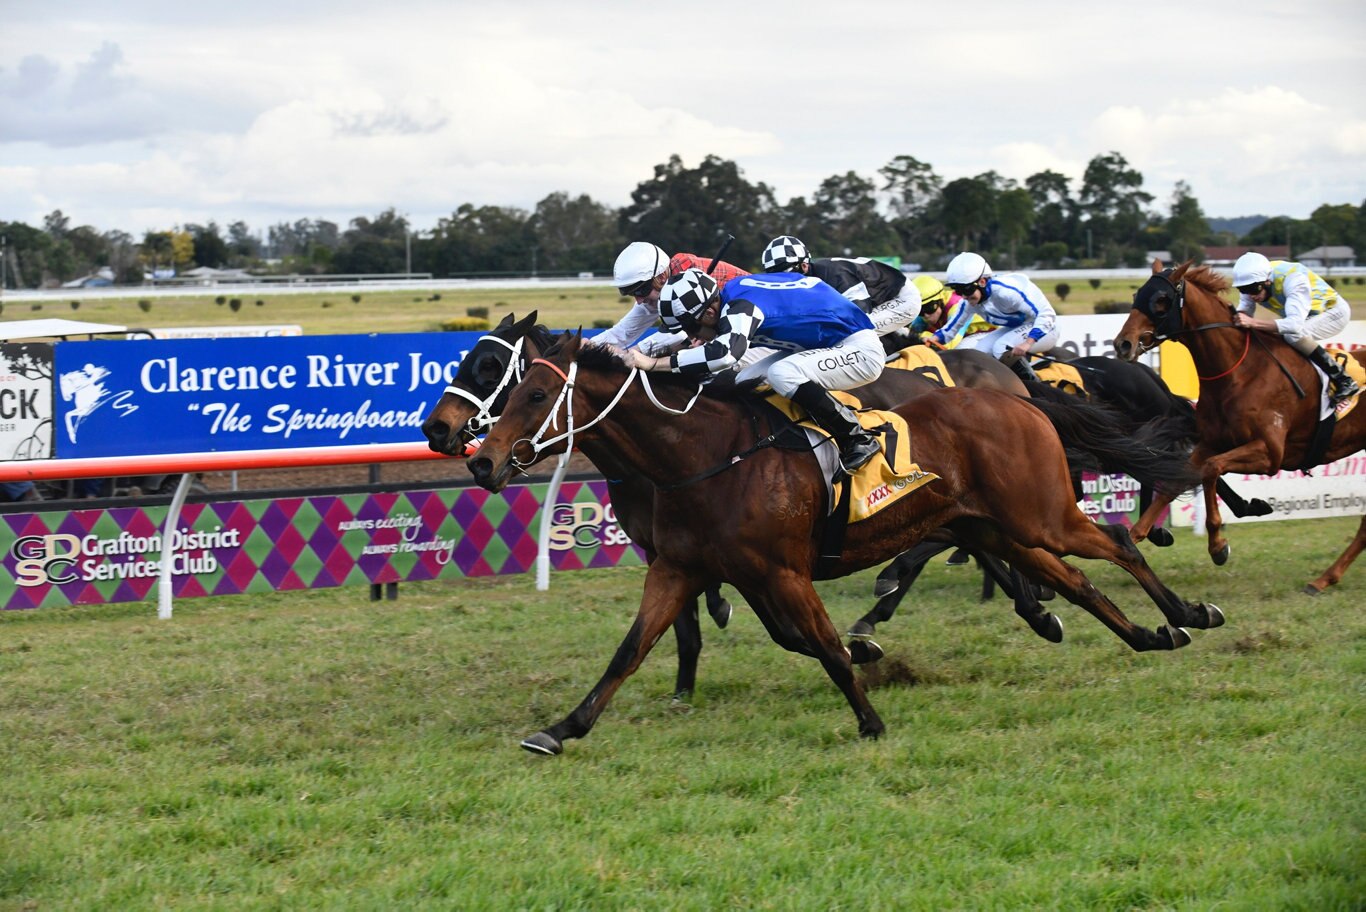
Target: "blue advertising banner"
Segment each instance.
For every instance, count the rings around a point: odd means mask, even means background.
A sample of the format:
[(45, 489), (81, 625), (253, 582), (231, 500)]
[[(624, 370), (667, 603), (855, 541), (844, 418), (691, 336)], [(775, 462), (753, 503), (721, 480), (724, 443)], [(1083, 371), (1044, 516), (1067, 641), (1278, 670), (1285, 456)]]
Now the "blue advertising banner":
[(420, 426), (465, 355), (483, 333), (457, 332), (170, 340), (102, 340), (56, 344), (56, 456), (70, 458), (212, 452), (411, 442), (421, 439)]

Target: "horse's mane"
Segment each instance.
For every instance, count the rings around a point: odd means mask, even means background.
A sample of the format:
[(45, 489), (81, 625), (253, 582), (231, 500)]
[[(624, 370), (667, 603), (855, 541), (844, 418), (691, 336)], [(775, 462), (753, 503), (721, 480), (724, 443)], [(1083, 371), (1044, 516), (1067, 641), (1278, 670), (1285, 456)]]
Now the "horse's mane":
[(1204, 291), (1216, 296), (1231, 288), (1231, 284), (1228, 278), (1206, 265), (1200, 265), (1188, 269), (1184, 277), (1184, 281), (1197, 287)]
[[(583, 367), (609, 373), (624, 374), (630, 369), (612, 347), (585, 341), (574, 359)], [(657, 388), (677, 387), (691, 394), (696, 390), (697, 380), (674, 373), (652, 372), (649, 376), (650, 383)], [(732, 383), (714, 381), (703, 386), (703, 395), (708, 398), (723, 400), (735, 400), (745, 393)]]

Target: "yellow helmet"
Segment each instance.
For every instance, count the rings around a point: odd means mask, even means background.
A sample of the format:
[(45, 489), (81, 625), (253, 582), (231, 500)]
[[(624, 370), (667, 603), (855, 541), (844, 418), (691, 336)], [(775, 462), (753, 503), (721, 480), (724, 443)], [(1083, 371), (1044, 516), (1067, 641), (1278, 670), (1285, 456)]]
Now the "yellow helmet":
[(946, 305), (952, 292), (948, 287), (939, 280), (931, 276), (922, 274), (914, 277), (912, 282), (920, 293), (922, 305), (922, 311), (927, 310), (932, 311), (936, 309), (932, 304), (936, 304), (941, 307)]

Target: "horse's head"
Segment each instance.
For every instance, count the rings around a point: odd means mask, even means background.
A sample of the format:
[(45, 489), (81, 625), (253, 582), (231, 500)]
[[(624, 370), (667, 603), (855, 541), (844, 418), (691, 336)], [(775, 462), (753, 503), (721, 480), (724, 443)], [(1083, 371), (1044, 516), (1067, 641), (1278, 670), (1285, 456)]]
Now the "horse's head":
[(519, 322), (510, 313), (491, 331), (481, 338), (462, 360), (455, 376), (423, 423), (422, 429), (432, 451), (446, 455), (461, 455), (474, 438), (488, 429), (501, 413), (509, 391), (525, 371), (527, 362), (541, 352), (539, 342), (544, 340), (544, 334), (536, 332), (537, 311), (533, 311)]
[(1164, 268), (1161, 260), (1154, 260), (1152, 275), (1135, 293), (1129, 317), (1113, 341), (1116, 353), (1123, 360), (1132, 361), (1161, 342), (1178, 335), (1183, 325), (1185, 295), (1185, 274), (1194, 261), (1188, 261), (1175, 268)]
[[(514, 472), (523, 471), (549, 455), (563, 452), (569, 444), (562, 433), (569, 425), (569, 405), (565, 402), (573, 392), (570, 382), (571, 368), (583, 342), (581, 335), (565, 333), (529, 364), (523, 377), (509, 392), (501, 416), (468, 464), (477, 484), (491, 491), (500, 491), (508, 484)], [(552, 438), (550, 445), (542, 445), (546, 438)]]

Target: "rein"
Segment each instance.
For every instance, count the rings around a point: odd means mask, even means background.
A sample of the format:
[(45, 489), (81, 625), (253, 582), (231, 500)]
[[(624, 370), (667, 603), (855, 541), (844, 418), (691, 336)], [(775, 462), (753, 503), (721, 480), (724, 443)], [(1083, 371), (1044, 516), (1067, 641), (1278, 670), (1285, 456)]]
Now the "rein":
[[(689, 412), (701, 394), (702, 388), (700, 384), (686, 406), (681, 410), (674, 409), (658, 401), (645, 374), (635, 367), (630, 368), (625, 381), (618, 390), (612, 400), (594, 419), (576, 428), (573, 418), (573, 391), (579, 366), (577, 360), (572, 364), (567, 375), (558, 365), (539, 357), (531, 361), (532, 365), (544, 365), (556, 373), (564, 382), (555, 403), (540, 427), (532, 437), (517, 441), (512, 448), (511, 461), (515, 468), (523, 470), (536, 462), (543, 451), (562, 441), (566, 441), (566, 450), (572, 450), (574, 435), (600, 422), (614, 410), (629, 389), (633, 380), (639, 375), (647, 396), (656, 408), (677, 415)], [(562, 403), (565, 409), (565, 432), (543, 440), (545, 434), (552, 429), (558, 429), (558, 416)], [(516, 455), (517, 444), (526, 443), (533, 449), (530, 461), (522, 461)]]

